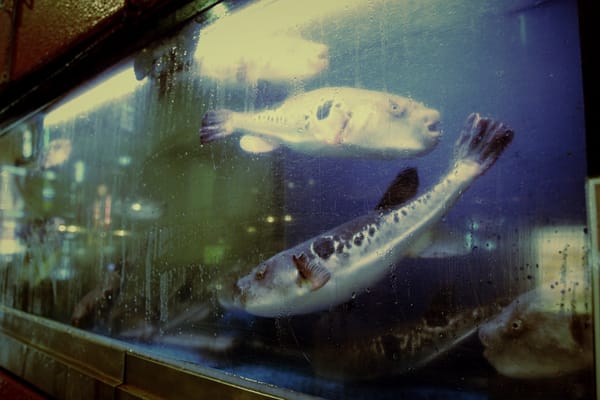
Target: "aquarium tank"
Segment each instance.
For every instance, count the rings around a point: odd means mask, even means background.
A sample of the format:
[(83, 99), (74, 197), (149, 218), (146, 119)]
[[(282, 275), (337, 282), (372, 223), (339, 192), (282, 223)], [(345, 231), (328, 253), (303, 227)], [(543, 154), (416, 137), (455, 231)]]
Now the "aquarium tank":
[[(96, 397), (144, 398), (140, 393), (181, 399), (195, 379), (205, 382), (195, 395), (230, 393), (222, 398), (434, 399), (588, 399), (596, 396), (592, 268), (595, 258), (586, 192), (587, 164), (578, 3), (570, 0), (510, 0), (502, 1), (414, 0), (214, 1), (156, 39), (124, 55), (74, 89), (58, 95), (5, 130), (0, 141), (0, 346), (18, 349), (0, 356), (1, 366), (18, 372), (55, 397), (69, 397), (83, 387)], [(32, 378), (45, 360), (53, 366), (36, 381)]]

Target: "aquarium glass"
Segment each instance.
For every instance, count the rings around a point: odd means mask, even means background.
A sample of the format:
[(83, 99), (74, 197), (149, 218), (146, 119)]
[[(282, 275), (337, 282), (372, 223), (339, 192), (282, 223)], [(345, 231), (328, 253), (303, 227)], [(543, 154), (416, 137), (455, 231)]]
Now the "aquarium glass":
[(464, 398), (590, 398), (594, 397), (591, 290), (585, 188), (586, 173), (585, 138), (577, 2), (569, 0), (510, 0), (502, 1), (414, 0), (222, 1), (50, 105), (0, 139), (0, 303), (119, 341), (134, 349), (211, 368), (306, 395), (335, 399)]

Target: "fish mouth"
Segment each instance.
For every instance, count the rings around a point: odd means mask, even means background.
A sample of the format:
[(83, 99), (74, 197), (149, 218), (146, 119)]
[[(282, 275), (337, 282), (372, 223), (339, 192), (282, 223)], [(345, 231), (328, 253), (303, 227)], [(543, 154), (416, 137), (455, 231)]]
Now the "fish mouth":
[(479, 327), (478, 337), (480, 342), (485, 349), (484, 351), (488, 353), (492, 352), (494, 351), (495, 343), (497, 342), (488, 330), (488, 325), (484, 324)]
[(227, 296), (218, 296), (218, 301), (221, 307), (222, 307), (227, 310), (234, 310), (238, 308), (239, 308), (236, 304), (235, 300), (231, 297)]
[(229, 286), (227, 286), (226, 290), (221, 291), (217, 297), (220, 305), (226, 309), (231, 310), (242, 309), (244, 301), (245, 295), (244, 291), (237, 281), (235, 281)]
[(436, 122), (429, 123), (427, 126), (427, 129), (429, 133), (436, 134), (436, 136), (442, 135), (441, 134), (440, 125), (440, 121), (434, 121)]

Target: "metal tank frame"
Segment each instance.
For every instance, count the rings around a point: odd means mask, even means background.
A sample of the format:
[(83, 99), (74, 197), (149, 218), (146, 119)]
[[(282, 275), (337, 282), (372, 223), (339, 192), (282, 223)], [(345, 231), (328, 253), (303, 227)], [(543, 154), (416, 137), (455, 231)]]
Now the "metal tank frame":
[(0, 354), (0, 366), (28, 382), (54, 398), (67, 399), (79, 398), (96, 399), (144, 399), (153, 398), (176, 399), (201, 397), (227, 399), (281, 399), (288, 398), (309, 399), (313, 397), (248, 380), (194, 364), (179, 362), (144, 353), (116, 340), (93, 334), (43, 318), (0, 305), (0, 346), (3, 350)]

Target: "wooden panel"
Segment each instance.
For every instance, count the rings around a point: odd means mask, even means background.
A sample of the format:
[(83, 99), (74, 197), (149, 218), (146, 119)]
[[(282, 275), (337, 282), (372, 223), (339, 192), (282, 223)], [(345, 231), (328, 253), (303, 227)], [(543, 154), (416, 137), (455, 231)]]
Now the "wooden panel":
[[(17, 79), (46, 63), (62, 53), (76, 43), (90, 36), (113, 16), (124, 8), (125, 0), (107, 0), (103, 1), (81, 0), (56, 1), (51, 0), (37, 0), (32, 2), (24, 1), (19, 1), (19, 24), (16, 37), (16, 45), (12, 68), (10, 75), (11, 80)], [(4, 38), (4, 33), (0, 31), (0, 41)]]
[(13, 0), (0, 0), (0, 85), (8, 81), (9, 77), (9, 71), (11, 62), (10, 58), (11, 42), (13, 19)]

